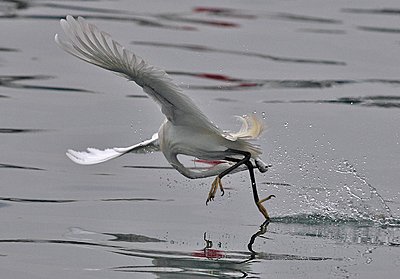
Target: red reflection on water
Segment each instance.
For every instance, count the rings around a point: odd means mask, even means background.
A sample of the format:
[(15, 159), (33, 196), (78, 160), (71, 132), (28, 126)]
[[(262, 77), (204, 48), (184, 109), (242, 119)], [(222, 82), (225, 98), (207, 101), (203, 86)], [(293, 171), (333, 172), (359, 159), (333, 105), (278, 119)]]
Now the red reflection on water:
[(219, 74), (209, 73), (200, 73), (196, 75), (198, 76), (198, 77), (211, 79), (225, 81), (230, 81), (234, 82), (238, 80), (236, 79), (234, 79), (228, 76)]
[(225, 252), (220, 250), (215, 249), (205, 248), (205, 249), (192, 252), (192, 256), (197, 257), (212, 259), (217, 259), (222, 258), (225, 256)]
[(263, 85), (262, 84), (254, 82), (247, 82), (246, 80), (242, 79), (233, 78), (225, 75), (212, 73), (198, 73), (193, 75), (200, 78), (205, 78), (209, 79), (222, 81), (226, 82), (230, 82), (237, 83), (231, 87), (233, 88), (231, 89), (236, 88), (256, 87)]
[(192, 10), (195, 12), (202, 12), (219, 13), (225, 13), (231, 11), (230, 9), (223, 8), (207, 7), (196, 7)]

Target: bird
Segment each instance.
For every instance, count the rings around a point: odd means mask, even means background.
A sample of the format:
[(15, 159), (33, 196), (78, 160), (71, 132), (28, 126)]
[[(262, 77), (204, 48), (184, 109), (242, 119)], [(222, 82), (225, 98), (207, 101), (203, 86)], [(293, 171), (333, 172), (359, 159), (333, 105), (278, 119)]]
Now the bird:
[[(59, 21), (67, 39), (61, 39), (57, 33), (54, 38), (58, 46), (68, 53), (84, 61), (115, 73), (135, 83), (160, 106), (162, 112), (165, 116), (165, 120), (155, 134), (149, 139), (131, 146), (121, 148), (117, 147), (101, 150), (94, 148), (89, 148), (85, 151), (76, 151), (68, 149), (66, 154), (73, 162), (84, 165), (98, 164), (124, 155), (128, 153), (141, 153), (161, 151), (171, 166), (184, 176), (191, 179), (196, 179), (216, 176), (212, 184), (206, 200), (206, 204), (214, 199), (219, 188), (224, 195), (224, 190), (221, 179), (227, 175), (247, 170), (250, 176), (253, 196), (256, 206), (266, 220), (270, 219), (269, 214), (262, 203), (276, 196), (270, 195), (263, 199), (259, 199), (255, 177), (254, 169), (258, 169), (262, 173), (266, 172), (271, 166), (263, 162), (260, 157), (262, 151), (260, 147), (251, 142), (259, 137), (264, 129), (263, 123), (253, 114), (237, 117), (243, 124), (238, 132), (223, 131), (212, 122), (206, 116), (171, 78), (164, 70), (149, 64), (144, 60), (114, 40), (111, 36), (83, 18), (69, 15)], [(187, 167), (180, 161), (179, 155), (192, 157), (195, 163), (205, 165), (205, 167)]]

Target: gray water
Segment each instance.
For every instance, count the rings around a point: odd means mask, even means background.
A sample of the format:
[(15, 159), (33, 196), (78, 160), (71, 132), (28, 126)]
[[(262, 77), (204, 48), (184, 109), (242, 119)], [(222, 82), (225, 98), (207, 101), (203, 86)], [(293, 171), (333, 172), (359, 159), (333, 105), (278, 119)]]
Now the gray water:
[[(380, 1), (122, 1), (0, 1), (0, 278), (358, 278), (397, 278), (400, 265), (400, 109), (400, 3), (394, 0)], [(53, 41), (54, 34), (62, 32), (59, 20), (68, 14), (84, 16), (151, 63), (167, 70), (206, 114), (221, 128), (235, 130), (240, 126), (232, 116), (255, 113), (264, 120), (267, 128), (258, 143), (264, 150), (263, 159), (274, 166), (266, 174), (256, 173), (260, 197), (273, 194), (277, 197), (265, 203), (273, 220), (261, 226), (263, 221), (253, 202), (248, 174), (244, 172), (223, 178), (226, 194), (206, 206), (205, 202), (212, 179), (188, 180), (171, 168), (160, 153), (129, 155), (103, 164), (85, 167), (73, 164), (64, 154), (68, 148), (83, 150), (87, 147), (127, 146), (152, 136), (164, 119), (156, 105), (134, 84), (65, 54)]]

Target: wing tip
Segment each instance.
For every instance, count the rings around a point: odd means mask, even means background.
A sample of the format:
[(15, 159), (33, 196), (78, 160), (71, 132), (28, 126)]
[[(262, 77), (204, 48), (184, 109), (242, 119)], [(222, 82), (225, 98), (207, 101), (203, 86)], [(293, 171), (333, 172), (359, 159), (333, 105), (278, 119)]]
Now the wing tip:
[(66, 153), (65, 153), (68, 158), (75, 163), (82, 165), (90, 165), (91, 163), (86, 161), (80, 156), (79, 155), (80, 152), (70, 149), (68, 149)]

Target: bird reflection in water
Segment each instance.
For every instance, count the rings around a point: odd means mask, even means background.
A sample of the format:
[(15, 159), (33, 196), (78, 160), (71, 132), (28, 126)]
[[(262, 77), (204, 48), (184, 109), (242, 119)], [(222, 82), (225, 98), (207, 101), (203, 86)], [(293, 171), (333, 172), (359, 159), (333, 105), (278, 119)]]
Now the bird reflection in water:
[(253, 250), (253, 245), (256, 239), (266, 233), (269, 221), (265, 221), (255, 233), (251, 235), (248, 245), (249, 252), (243, 251), (226, 251), (213, 248), (214, 245), (213, 241), (207, 238), (207, 233), (204, 233), (203, 238), (205, 242), (204, 248), (193, 252), (169, 251), (158, 251), (152, 250), (150, 254), (148, 251), (131, 249), (117, 252), (120, 255), (152, 259), (151, 265), (133, 265), (114, 267), (113, 270), (121, 272), (146, 273), (150, 273), (154, 274), (159, 278), (200, 278), (217, 278), (258, 278), (258, 274), (252, 271), (251, 262), (257, 258), (258, 253)]
[[(211, 240), (207, 239), (206, 232), (205, 232), (203, 238), (205, 242), (205, 247), (201, 250), (196, 251), (192, 253), (193, 256), (198, 257), (202, 257), (210, 259), (217, 259), (225, 257), (226, 255), (225, 251), (216, 249), (213, 249), (213, 243)], [(265, 238), (263, 235), (267, 232), (267, 228), (270, 222), (270, 220), (265, 220), (260, 226), (259, 230), (257, 231), (252, 235), (251, 236), (248, 244), (247, 247), (250, 253), (250, 255), (249, 259), (244, 260), (243, 262), (247, 262), (252, 260), (256, 258), (258, 252), (254, 251), (253, 246), (255, 242), (258, 237), (262, 237)]]
[(223, 250), (213, 249), (213, 242), (210, 240), (208, 240), (206, 234), (207, 234), (205, 231), (204, 235), (203, 239), (204, 239), (206, 245), (202, 250), (198, 250), (192, 253), (193, 256), (198, 257), (202, 257), (210, 259), (217, 259), (222, 258), (225, 256), (225, 252)]
[(246, 261), (248, 261), (252, 260), (256, 258), (257, 254), (258, 253), (253, 250), (253, 245), (257, 237), (261, 237), (265, 238), (263, 235), (267, 232), (267, 228), (270, 222), (270, 220), (265, 220), (261, 225), (258, 231), (252, 235), (247, 246), (249, 251), (250, 251), (251, 255), (250, 259)]

